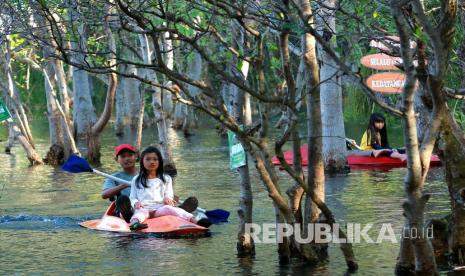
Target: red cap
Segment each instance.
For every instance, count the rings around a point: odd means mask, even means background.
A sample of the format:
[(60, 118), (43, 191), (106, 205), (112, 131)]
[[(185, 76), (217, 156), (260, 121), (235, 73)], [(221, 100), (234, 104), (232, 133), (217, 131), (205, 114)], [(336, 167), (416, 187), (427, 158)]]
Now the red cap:
[(117, 157), (119, 153), (124, 150), (128, 150), (133, 152), (135, 153), (138, 151), (130, 144), (122, 144), (115, 147), (114, 153)]

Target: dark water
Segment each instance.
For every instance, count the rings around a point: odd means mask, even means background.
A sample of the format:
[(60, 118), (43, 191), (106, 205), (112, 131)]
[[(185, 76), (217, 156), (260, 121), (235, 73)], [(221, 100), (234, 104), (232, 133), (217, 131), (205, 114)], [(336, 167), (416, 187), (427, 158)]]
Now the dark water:
[[(102, 177), (90, 174), (68, 174), (57, 168), (42, 166), (30, 168), (21, 148), (15, 147), (13, 156), (0, 153), (0, 255), (0, 275), (98, 274), (165, 275), (229, 275), (233, 274), (252, 275), (342, 275), (345, 271), (345, 262), (336, 244), (330, 245), (330, 262), (318, 268), (311, 268), (299, 263), (286, 267), (279, 267), (275, 244), (257, 244), (255, 259), (240, 259), (236, 257), (235, 245), (239, 189), (237, 174), (229, 169), (227, 147), (217, 136), (215, 131), (204, 127), (198, 130), (196, 135), (187, 140), (182, 135), (172, 132), (174, 154), (179, 173), (175, 181), (175, 191), (182, 197), (193, 195), (199, 198), (201, 206), (208, 209), (221, 208), (231, 211), (230, 223), (211, 226), (212, 235), (206, 238), (192, 239), (163, 239), (147, 236), (129, 236), (93, 231), (79, 227), (79, 222), (100, 217), (109, 203), (100, 198)], [(401, 206), (403, 195), (402, 180), (405, 173), (404, 168), (388, 171), (357, 170), (345, 176), (327, 178), (326, 199), (340, 223), (372, 223), (374, 230), (368, 232), (376, 239), (381, 223), (391, 223), (398, 236), (403, 220)], [(373, 275), (392, 274), (398, 251), (398, 244), (388, 242), (374, 244), (364, 243), (353, 244), (360, 266), (358, 275)], [(441, 170), (433, 169), (425, 190), (434, 193), (428, 207), (427, 218), (440, 217), (448, 212), (449, 206)], [(254, 196), (254, 219), (256, 223), (273, 223), (274, 217), (271, 202), (255, 171), (252, 168), (252, 181)], [(100, 170), (111, 173), (118, 168), (111, 155), (116, 140), (110, 129), (103, 138), (103, 165)], [(43, 155), (48, 146), (46, 128), (41, 124), (34, 123), (38, 152)], [(156, 142), (154, 134), (148, 131), (144, 135), (144, 144)], [(282, 190), (286, 190), (290, 183), (281, 172)], [(4, 149), (4, 142), (0, 142), (0, 149)], [(5, 139), (3, 131), (0, 138)]]

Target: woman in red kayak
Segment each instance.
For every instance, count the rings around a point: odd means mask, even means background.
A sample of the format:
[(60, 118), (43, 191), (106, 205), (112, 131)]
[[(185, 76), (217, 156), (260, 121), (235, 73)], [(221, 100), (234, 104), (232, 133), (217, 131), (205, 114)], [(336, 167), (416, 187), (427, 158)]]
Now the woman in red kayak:
[(362, 137), (361, 141), (360, 146), (362, 150), (373, 150), (372, 155), (375, 157), (385, 154), (389, 155), (390, 157), (399, 159), (405, 161), (407, 157), (404, 150), (400, 149), (393, 149), (389, 146), (387, 134), (387, 129), (384, 116), (379, 113), (374, 113), (370, 116), (370, 120), (367, 128)]
[(170, 176), (164, 173), (162, 156), (159, 150), (154, 147), (150, 146), (141, 153), (140, 162), (140, 171), (137, 177), (132, 180), (130, 196), (131, 203), (135, 210), (134, 214), (130, 220), (130, 230), (146, 229), (147, 225), (143, 223), (146, 219), (168, 215), (173, 215), (200, 225), (206, 227), (210, 225), (209, 219), (202, 219), (197, 222), (193, 215), (185, 210), (174, 206), (176, 202), (173, 200), (173, 196), (172, 180)]

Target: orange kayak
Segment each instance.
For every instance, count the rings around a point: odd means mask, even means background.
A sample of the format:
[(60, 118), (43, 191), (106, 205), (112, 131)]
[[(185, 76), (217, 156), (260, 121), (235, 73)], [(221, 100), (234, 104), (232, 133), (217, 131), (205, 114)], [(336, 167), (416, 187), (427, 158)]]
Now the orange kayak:
[(151, 233), (160, 235), (164, 237), (183, 237), (202, 236), (208, 234), (208, 228), (203, 227), (175, 216), (165, 216), (148, 219), (143, 222), (148, 225), (148, 228), (142, 229), (135, 232), (129, 229), (129, 224), (121, 218), (114, 216), (115, 202), (112, 202), (101, 219), (98, 219), (81, 222), (80, 226), (90, 229), (104, 231), (123, 233)]

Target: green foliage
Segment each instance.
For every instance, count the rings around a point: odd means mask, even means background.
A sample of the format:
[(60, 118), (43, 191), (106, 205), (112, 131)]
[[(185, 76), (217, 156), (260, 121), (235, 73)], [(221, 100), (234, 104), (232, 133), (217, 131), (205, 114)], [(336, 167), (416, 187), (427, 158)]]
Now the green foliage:
[(281, 60), (275, 57), (272, 57), (270, 61), (271, 67), (271, 68), (275, 70), (279, 70), (281, 67)]
[[(372, 37), (381, 36), (380, 29), (384, 30), (389, 33), (395, 34), (395, 25), (391, 19), (392, 17), (388, 9), (380, 3), (374, 1), (364, 0), (355, 2), (347, 0), (341, 0), (341, 5), (347, 13), (337, 13), (336, 23), (337, 43), (339, 43), (335, 50), (343, 57), (350, 61), (358, 63), (361, 57), (372, 52), (377, 52), (377, 50), (369, 47), (369, 43)], [(347, 14), (352, 14), (352, 16)]]
[(91, 81), (92, 87), (91, 86), (92, 96), (92, 101), (97, 112), (97, 114), (99, 114), (103, 111), (106, 99), (107, 87), (105, 84), (96, 78), (91, 77)]
[[(221, 11), (212, 6), (212, 2), (170, 1), (149, 1), (127, 2), (133, 10), (150, 22), (149, 27), (162, 27), (175, 28), (180, 35), (192, 39), (196, 38), (198, 44), (207, 54), (212, 63), (218, 68), (223, 69), (236, 58), (226, 47), (234, 45), (233, 30), (231, 23), (234, 19), (230, 18)], [(330, 41), (337, 53), (347, 61), (357, 64), (362, 56), (379, 51), (368, 46), (371, 37), (382, 34), (380, 30), (395, 35), (395, 27), (388, 6), (379, 1), (365, 0), (356, 1), (342, 0), (338, 2), (341, 8), (336, 11), (336, 35), (331, 37)], [(61, 34), (64, 39), (74, 42), (78, 41), (77, 27), (84, 22), (86, 23), (87, 47), (91, 53), (86, 56), (86, 61), (95, 66), (105, 65), (107, 61), (106, 53), (107, 47), (102, 24), (104, 1), (79, 1), (79, 12), (84, 17), (83, 21), (69, 22), (63, 19), (67, 31)], [(264, 36), (266, 91), (275, 94), (283, 82), (282, 63), (275, 35), (269, 31), (269, 26), (258, 21), (251, 24)], [(25, 66), (16, 65), (15, 71), (22, 98), (35, 114), (42, 114), (46, 110), (43, 78), (37, 73), (33, 72), (31, 76), (31, 89), (25, 90)], [(291, 32), (290, 41), (299, 48), (300, 36), (304, 31), (296, 14), (284, 14), (281, 10), (277, 10), (273, 2), (264, 1), (260, 13), (270, 16), (268, 24), (272, 24)], [(344, 115), (347, 120), (362, 120), (376, 109), (363, 93), (355, 88), (349, 86), (344, 93)], [(121, 28), (116, 32), (118, 53), (124, 58), (132, 59), (139, 48), (137, 34)], [(192, 62), (192, 48), (181, 41), (176, 41), (176, 57), (175, 68), (183, 71), (187, 63)], [(463, 73), (460, 67), (453, 64), (462, 62), (456, 56), (451, 56), (451, 69), (447, 75), (447, 86), (457, 88), (462, 85)], [(94, 99), (97, 110), (102, 110), (105, 98), (106, 87), (98, 81), (94, 81)], [(67, 10), (59, 0), (39, 0), (40, 4), (46, 6), (66, 19)], [(250, 35), (247, 47), (238, 47), (239, 54), (254, 59), (257, 51), (254, 38)], [(190, 26), (197, 25), (205, 28), (210, 24), (216, 29), (227, 45), (223, 45), (211, 34), (198, 32)], [(205, 62), (206, 79), (217, 88), (222, 84), (221, 77)], [(457, 22), (457, 33), (453, 47), (458, 47), (463, 40), (463, 26)], [(252, 62), (248, 80), (250, 85), (256, 89), (257, 73)], [(463, 117), (459, 103), (452, 100), (451, 105), (456, 112), (456, 117), (463, 122)], [(428, 38), (421, 29), (417, 28), (413, 31), (415, 38), (427, 42)], [(24, 44), (23, 36), (12, 35), (12, 47)], [(291, 54), (293, 74), (297, 73), (299, 58)], [(361, 67), (359, 73), (364, 78), (372, 74), (373, 70)], [(435, 0), (424, 4), (430, 9), (439, 2)], [(249, 1), (236, 1), (234, 5), (249, 5)], [(125, 18), (125, 14), (116, 7), (115, 10), (121, 18)], [(239, 58), (235, 65), (239, 70), (242, 66), (242, 62)], [(169, 14), (168, 20), (159, 16)], [(333, 43), (336, 39), (338, 44)]]
[(232, 58), (232, 53), (230, 51), (226, 51), (225, 56), (225, 57), (229, 62)]
[[(459, 19), (455, 25), (455, 34), (453, 38), (453, 42), (452, 49), (460, 49), (457, 51), (452, 51), (452, 56), (450, 57), (449, 68), (448, 72), (446, 75), (446, 81), (445, 79), (446, 86), (455, 89), (459, 89), (465, 86), (464, 74), (465, 70), (465, 65), (464, 67), (465, 60), (460, 59), (464, 57), (461, 49), (465, 49), (465, 34), (464, 30), (465, 26), (464, 27), (461, 23)], [(465, 129), (465, 117), (464, 100), (449, 100), (449, 105), (453, 111), (454, 117), (457, 121)]]
[(41, 117), (46, 111), (47, 113), (47, 108), (45, 92), (43, 75), (35, 71), (31, 70), (30, 75), (29, 85), (30, 85), (29, 89), (26, 89), (26, 85), (27, 67), (23, 64), (19, 64), (15, 63), (13, 69), (15, 73), (15, 81), (20, 94), (21, 99), (32, 117)]
[(15, 34), (13, 34), (9, 36), (10, 43), (10, 47), (13, 49), (19, 46), (25, 42), (25, 39), (20, 36), (21, 35)]
[(368, 117), (371, 113), (372, 108), (372, 104), (359, 88), (352, 86), (346, 86), (344, 89), (344, 121), (360, 121), (361, 118)]
[[(345, 121), (360, 122), (368, 122), (368, 118), (372, 113), (377, 112), (384, 114), (388, 123), (391, 122), (398, 122), (398, 119), (395, 117), (390, 115), (366, 97), (364, 93), (358, 87), (352, 86), (346, 86), (343, 93), (344, 119)], [(390, 102), (395, 102), (400, 99), (400, 94), (396, 95), (388, 95)]]
[(429, 40), (427, 36), (423, 31), (422, 29), (417, 26), (414, 31), (414, 33), (413, 33), (415, 38), (424, 42), (424, 43), (428, 43), (428, 39)]
[(3, 141), (7, 139), (8, 137), (8, 128), (6, 123), (4, 122), (0, 122), (0, 141)]
[[(340, 1), (346, 11), (352, 12), (359, 17), (360, 20), (353, 20), (348, 18), (344, 15), (338, 14), (337, 22), (344, 22), (344, 24), (337, 25), (338, 37), (339, 41), (347, 39), (352, 47), (349, 54), (344, 52), (346, 45), (338, 45), (336, 51), (342, 55), (350, 57), (349, 59), (358, 64), (361, 57), (368, 54), (379, 52), (377, 49), (370, 48), (366, 39), (370, 35), (376, 35), (376, 28), (385, 30), (396, 36), (396, 29), (389, 10), (379, 2), (373, 1), (357, 1), (356, 5), (351, 1)], [(365, 117), (377, 109), (361, 92), (354, 88), (349, 88), (345, 90), (344, 107), (344, 115), (346, 120), (359, 120), (360, 117)], [(457, 89), (465, 86), (463, 79), (463, 67), (461, 66), (465, 61), (459, 59), (460, 51), (453, 51), (450, 60), (448, 73), (446, 75), (446, 86)], [(464, 27), (459, 20), (457, 20), (452, 48), (457, 50), (464, 42)], [(465, 126), (465, 114), (464, 116), (461, 102), (456, 100), (450, 100), (449, 105), (453, 111), (455, 117), (458, 122)], [(439, 23), (440, 14), (435, 10), (441, 3), (438, 1), (427, 1), (425, 9), (431, 12), (429, 19), (435, 24)], [(415, 27), (412, 32), (414, 40), (420, 40), (425, 43), (429, 43), (429, 38), (421, 28)], [(360, 75), (365, 78), (372, 74), (373, 70), (360, 66), (359, 71)], [(428, 52), (429, 60), (433, 61), (433, 53)], [(397, 96), (390, 96), (394, 102)]]
[(244, 61), (240, 60), (237, 62), (236, 69), (240, 71), (242, 70), (243, 62)]
[(271, 43), (267, 45), (268, 50), (272, 53), (275, 53), (279, 51), (279, 49), (277, 44), (275, 44)]
[(195, 35), (195, 31), (186, 25), (182, 24), (176, 24), (176, 29), (182, 34), (187, 37), (191, 37)]

